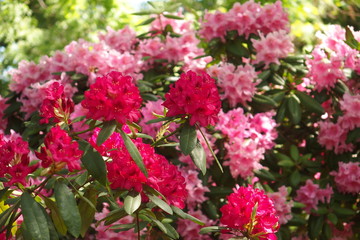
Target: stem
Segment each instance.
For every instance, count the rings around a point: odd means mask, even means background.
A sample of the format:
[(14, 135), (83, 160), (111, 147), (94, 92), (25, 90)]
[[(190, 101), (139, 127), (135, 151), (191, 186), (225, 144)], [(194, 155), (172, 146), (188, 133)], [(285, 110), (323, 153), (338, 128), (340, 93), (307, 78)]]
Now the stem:
[[(50, 180), (53, 175), (54, 174), (52, 174), (48, 176), (40, 185), (35, 188), (32, 192), (35, 192), (35, 196), (37, 196), (41, 190), (42, 190), (46, 183)], [(39, 190), (36, 192), (34, 191)]]
[(83, 133), (85, 133), (94, 129), (97, 127), (101, 126), (102, 125), (104, 124), (102, 123), (100, 123), (96, 125), (91, 128), (89, 128), (89, 129), (78, 132), (75, 132), (71, 135), (75, 135), (75, 136), (79, 135)]
[(136, 220), (137, 224), (136, 222), (137, 226), (137, 230), (138, 240), (140, 240), (140, 231), (139, 216), (137, 211), (136, 214)]

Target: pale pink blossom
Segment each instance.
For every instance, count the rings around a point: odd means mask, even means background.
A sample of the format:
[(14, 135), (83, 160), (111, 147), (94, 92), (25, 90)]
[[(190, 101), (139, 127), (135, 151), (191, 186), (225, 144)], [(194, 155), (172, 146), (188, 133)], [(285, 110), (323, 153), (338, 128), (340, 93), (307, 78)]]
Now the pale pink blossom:
[(319, 201), (323, 203), (330, 203), (330, 200), (333, 193), (332, 186), (331, 188), (328, 184), (325, 189), (320, 189), (319, 185), (314, 183), (311, 179), (308, 179), (305, 185), (299, 188), (296, 192), (296, 196), (293, 200), (298, 201), (305, 205), (305, 212), (310, 213), (312, 209), (317, 210), (317, 206), (319, 202)]
[(338, 163), (339, 167), (338, 171), (334, 171), (330, 172), (330, 175), (334, 176), (334, 179), (337, 187), (340, 192), (356, 194), (360, 192), (360, 169), (359, 162), (350, 162), (348, 163), (340, 162)]
[(112, 29), (109, 25), (106, 29), (108, 31), (104, 34), (99, 34), (99, 39), (103, 41), (110, 47), (122, 53), (130, 51), (135, 43), (137, 42), (136, 36), (136, 32), (128, 26), (126, 26), (122, 29), (116, 31)]
[(279, 223), (281, 224), (285, 224), (291, 219), (292, 219), (291, 209), (293, 205), (293, 200), (287, 201), (288, 192), (286, 187), (285, 186), (281, 186), (278, 190), (278, 192), (268, 193), (267, 194), (272, 201), (273, 201), (276, 212), (279, 218)]

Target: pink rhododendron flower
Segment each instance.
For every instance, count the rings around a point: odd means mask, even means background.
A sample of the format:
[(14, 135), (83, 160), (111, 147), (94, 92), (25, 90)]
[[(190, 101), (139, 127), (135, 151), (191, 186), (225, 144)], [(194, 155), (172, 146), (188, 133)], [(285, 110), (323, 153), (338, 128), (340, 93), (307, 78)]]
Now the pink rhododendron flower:
[(305, 185), (299, 188), (296, 192), (297, 196), (293, 199), (302, 203), (305, 204), (305, 211), (310, 214), (311, 210), (312, 209), (317, 210), (317, 206), (319, 202), (320, 201), (324, 203), (326, 202), (330, 204), (330, 200), (333, 193), (332, 187), (328, 186), (324, 189), (320, 189), (319, 185), (318, 184), (314, 184), (312, 180), (308, 179)]
[(4, 98), (0, 95), (0, 130), (5, 130), (7, 126), (7, 121), (6, 117), (5, 119), (3, 118), (5, 114), (4, 113), (5, 109), (8, 107), (8, 103), (7, 105), (6, 102), (8, 99)]
[(164, 195), (170, 204), (182, 208), (185, 206), (185, 200), (187, 196), (187, 192), (185, 188), (185, 180), (176, 166), (169, 163), (164, 156), (155, 153), (154, 148), (147, 144), (142, 143), (141, 139), (132, 140), (141, 154), (145, 166), (148, 172), (148, 178), (142, 173), (137, 165), (130, 155), (125, 146), (121, 136), (119, 133), (114, 133), (100, 146), (96, 146), (96, 140), (99, 130), (98, 128), (92, 138), (91, 136), (90, 142), (101, 154), (110, 158), (111, 160), (106, 163), (108, 171), (108, 178), (110, 182), (110, 187), (114, 189), (125, 189), (129, 190), (133, 189), (138, 192), (142, 192), (143, 185), (147, 185), (155, 189)]
[(215, 65), (209, 68), (208, 73), (218, 79), (218, 85), (224, 90), (223, 98), (228, 99), (230, 106), (235, 107), (239, 103), (246, 105), (246, 102), (251, 100), (254, 95), (256, 90), (256, 86), (259, 82), (257, 75), (254, 68), (249, 64), (244, 65), (246, 66), (238, 66), (236, 69), (235, 66), (230, 63), (224, 63), (218, 66)]
[(72, 138), (68, 135), (66, 131), (62, 130), (59, 126), (57, 126), (50, 129), (49, 133), (45, 136), (44, 143), (45, 146), (41, 147), (40, 152), (35, 152), (37, 157), (41, 160), (41, 165), (45, 168), (50, 168), (50, 172), (56, 172), (66, 168), (70, 171), (81, 170), (81, 163), (80, 159), (82, 155), (83, 151), (79, 150), (78, 142), (72, 140)]
[(204, 186), (202, 182), (198, 177), (199, 172), (194, 170), (189, 170), (185, 168), (180, 168), (182, 175), (185, 179), (186, 187), (187, 193), (188, 191), (188, 196), (186, 200), (186, 204), (188, 209), (194, 209), (199, 205), (201, 205), (204, 201), (208, 199), (209, 198), (205, 197), (205, 193), (210, 191), (209, 188)]
[(64, 86), (57, 82), (53, 82), (46, 90), (46, 96), (40, 107), (40, 115), (42, 118), (39, 123), (49, 123), (49, 120), (52, 119), (54, 123), (63, 123), (70, 124), (70, 115), (74, 109), (74, 103), (71, 98), (66, 98), (64, 91)]
[(287, 199), (288, 192), (286, 187), (285, 186), (281, 186), (278, 190), (278, 192), (268, 193), (267, 194), (272, 201), (273, 201), (277, 216), (279, 217), (279, 223), (281, 224), (285, 224), (292, 218), (291, 209), (293, 205), (293, 201), (291, 199), (288, 203)]
[(338, 171), (333, 171), (329, 174), (335, 177), (334, 179), (337, 187), (340, 192), (356, 194), (360, 192), (360, 169), (359, 162), (350, 162), (348, 163), (340, 162), (338, 163), (339, 167)]
[(213, 220), (207, 218), (200, 210), (194, 211), (195, 210), (191, 210), (187, 213), (201, 221), (205, 224), (202, 226), (187, 219), (179, 219), (177, 222), (177, 230), (181, 237), (185, 240), (210, 240), (212, 239), (209, 235), (205, 234), (200, 234), (199, 232), (202, 227), (203, 227), (210, 226), (214, 224)]
[(0, 130), (0, 165), (1, 163), (0, 172), (0, 177), (4, 177), (10, 180), (7, 182), (3, 182), (4, 186), (10, 186), (16, 183), (19, 183), (26, 186), (26, 179), (27, 175), (34, 171), (38, 166), (29, 167), (29, 148), (28, 143), (22, 140), (21, 136), (13, 131), (11, 131), (10, 135), (4, 135)]
[(240, 36), (244, 34), (247, 38), (251, 33), (256, 34), (260, 32), (266, 35), (271, 32), (282, 30), (289, 32), (289, 22), (287, 13), (283, 10), (281, 1), (278, 1), (274, 4), (268, 4), (263, 7), (252, 0), (244, 3), (245, 4), (235, 3), (233, 6), (227, 13), (222, 13), (218, 11), (214, 13), (206, 13), (200, 29), (199, 34), (208, 41), (214, 38), (219, 38), (224, 42), (227, 31), (236, 30)]
[(251, 114), (245, 115), (241, 108), (237, 108), (225, 113), (221, 112), (219, 115), (219, 122), (216, 128), (229, 138), (225, 145), (227, 152), (226, 158), (229, 160), (223, 164), (230, 167), (230, 171), (233, 177), (236, 178), (240, 175), (243, 179), (253, 175), (254, 170), (257, 170), (263, 168), (259, 161), (264, 158), (264, 154), (266, 150), (271, 149), (274, 145), (274, 141), (277, 137), (276, 127), (276, 123), (272, 118), (275, 114), (274, 112), (260, 113), (253, 116)]
[(354, 235), (352, 228), (352, 225), (354, 225), (354, 222), (350, 222), (350, 223), (345, 222), (341, 225), (343, 225), (343, 229), (341, 230), (337, 228), (332, 224), (330, 224), (332, 231), (332, 236), (331, 240), (349, 240), (353, 239)]
[(106, 29), (108, 31), (104, 34), (99, 34), (99, 39), (103, 41), (110, 47), (122, 53), (130, 51), (133, 46), (137, 41), (136, 36), (136, 32), (128, 26), (125, 26), (124, 28), (117, 31), (113, 30), (109, 25)]
[[(79, 104), (78, 104), (74, 106), (74, 110), (71, 114), (70, 117), (70, 121), (71, 119), (72, 123), (71, 125), (74, 132), (79, 132), (87, 130), (90, 127), (85, 123), (85, 119), (80, 121), (79, 122), (77, 118), (84, 117), (88, 114), (88, 109), (83, 108), (80, 102)], [(88, 139), (91, 135), (93, 133), (89, 132), (84, 133), (78, 135), (78, 136), (84, 139)], [(75, 122), (73, 121), (76, 119), (77, 119)]]
[(195, 72), (189, 71), (187, 73), (183, 73), (177, 81), (176, 83), (170, 86), (170, 91), (165, 96), (166, 101), (162, 104), (169, 109), (166, 116), (176, 116), (180, 115), (184, 117), (189, 116), (191, 126), (197, 123), (201, 126), (205, 127), (209, 125), (215, 125), (218, 120), (218, 114), (221, 107), (221, 103), (218, 91), (216, 87), (215, 82), (208, 74), (204, 73), (198, 76)]
[(280, 64), (279, 59), (287, 57), (290, 52), (291, 54), (294, 50), (294, 46), (289, 35), (288, 35), (286, 31), (282, 30), (277, 32), (272, 32), (266, 35), (260, 34), (260, 39), (258, 40), (252, 39), (253, 45), (255, 49), (256, 53), (256, 59), (254, 63), (264, 62), (266, 66), (269, 66), (271, 63)]
[[(341, 109), (344, 111), (344, 117), (342, 125), (342, 127), (346, 127), (349, 130), (360, 127), (360, 94), (356, 94), (352, 95), (347, 92), (343, 95), (343, 99), (339, 101)], [(346, 126), (343, 125), (347, 124), (346, 125)]]
[[(238, 236), (249, 237), (253, 236), (257, 234), (259, 239), (277, 239), (275, 234), (279, 228), (279, 224), (273, 202), (270, 199), (262, 190), (253, 188), (251, 185), (247, 187), (237, 187), (234, 192), (227, 197), (227, 204), (220, 208), (222, 215), (220, 222), (223, 225), (229, 228), (232, 233)], [(252, 213), (254, 210), (255, 214), (252, 219)]]
[(140, 108), (142, 101), (138, 88), (134, 84), (131, 77), (122, 75), (122, 73), (113, 71), (102, 77), (98, 77), (95, 84), (90, 85), (90, 90), (85, 92), (85, 98), (82, 102), (83, 107), (89, 110), (87, 117), (92, 119), (106, 121), (115, 120), (121, 124), (125, 124), (127, 120), (133, 122), (138, 120), (140, 116), (139, 108)]

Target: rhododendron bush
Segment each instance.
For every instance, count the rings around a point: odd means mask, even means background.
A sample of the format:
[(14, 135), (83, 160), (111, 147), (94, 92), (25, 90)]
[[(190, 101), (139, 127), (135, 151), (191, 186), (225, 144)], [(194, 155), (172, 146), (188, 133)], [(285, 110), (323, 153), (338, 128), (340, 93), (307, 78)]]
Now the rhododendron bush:
[(23, 61), (11, 73), (10, 94), (0, 98), (0, 161), (1, 165), (0, 216), (1, 239), (306, 239), (356, 239), (360, 237), (360, 167), (359, 163), (360, 137), (360, 33), (349, 26), (345, 29), (334, 25), (317, 35), (319, 42), (307, 55), (296, 54), (291, 38), (288, 16), (280, 1), (264, 5), (249, 0), (243, 4), (237, 3), (227, 12), (206, 12), (200, 23), (185, 20), (181, 12), (167, 13), (153, 4), (148, 18), (142, 25), (148, 25), (148, 32), (138, 33), (128, 27), (121, 29), (108, 28), (100, 34), (97, 42), (74, 41), (52, 55), (42, 57), (39, 63)]

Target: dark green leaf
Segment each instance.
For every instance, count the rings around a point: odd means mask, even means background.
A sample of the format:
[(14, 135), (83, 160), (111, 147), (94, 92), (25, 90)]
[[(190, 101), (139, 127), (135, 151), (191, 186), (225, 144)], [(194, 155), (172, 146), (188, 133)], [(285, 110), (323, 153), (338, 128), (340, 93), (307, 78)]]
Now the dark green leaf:
[(193, 221), (193, 222), (198, 224), (202, 226), (206, 224), (204, 223), (200, 220), (184, 212), (179, 208), (175, 206), (171, 206), (172, 209), (175, 214), (176, 214), (183, 219), (187, 219)]
[(360, 128), (356, 128), (354, 129), (350, 131), (349, 131), (347, 136), (346, 143), (353, 143), (357, 142), (360, 137)]
[(120, 133), (123, 139), (125, 145), (128, 151), (132, 158), (140, 169), (144, 174), (147, 178), (148, 177), (148, 173), (143, 162), (142, 156), (140, 154), (136, 146), (135, 145), (126, 133), (121, 130)]
[(186, 122), (184, 126), (181, 130), (180, 135), (180, 148), (184, 155), (189, 155), (195, 147), (197, 142), (197, 135), (195, 126), (191, 126), (187, 123)]
[(294, 145), (291, 145), (290, 148), (290, 156), (291, 156), (293, 160), (298, 161), (299, 157), (299, 152), (298, 148)]
[(336, 215), (334, 213), (330, 213), (327, 215), (327, 219), (335, 225), (338, 223), (338, 219)]
[(301, 177), (301, 176), (298, 170), (295, 170), (290, 176), (290, 181), (291, 185), (295, 187), (300, 183)]
[(264, 71), (259, 74), (258, 73), (258, 78), (262, 79), (263, 80), (267, 80), (271, 74), (271, 71), (270, 70), (266, 70)]
[(298, 124), (301, 120), (301, 114), (302, 114), (299, 102), (299, 100), (295, 95), (291, 95), (288, 100), (287, 103), (287, 107), (290, 119), (294, 124)]
[[(81, 224), (82, 222), (81, 231), (81, 236), (84, 237), (89, 227), (93, 221), (95, 215), (96, 209), (93, 208), (88, 202), (83, 200), (84, 199), (80, 199), (79, 206), (79, 210), (81, 217)], [(92, 204), (92, 205), (96, 205), (97, 197), (97, 191), (91, 188), (86, 190), (83, 197), (89, 200)]]
[(353, 210), (348, 208), (344, 208), (339, 206), (333, 206), (332, 208), (335, 214), (345, 216), (351, 216), (356, 214), (357, 213)]
[(82, 162), (84, 166), (93, 177), (103, 185), (106, 186), (107, 180), (107, 174), (106, 165), (102, 157), (99, 152), (98, 152), (88, 143), (84, 141), (79, 141), (79, 143), (85, 143), (79, 145), (85, 147), (88, 149), (85, 153), (81, 159)]
[(46, 240), (50, 239), (50, 234), (46, 218), (43, 211), (41, 206), (35, 201), (29, 193), (25, 192), (24, 192), (21, 197), (21, 208), (24, 221), (26, 228), (30, 230), (29, 233), (32, 239), (39, 240)]
[(256, 176), (261, 178), (262, 179), (267, 180), (274, 181), (276, 180), (272, 173), (271, 173), (268, 171), (264, 169), (260, 169), (262, 170), (255, 171), (255, 174)]
[(150, 15), (154, 13), (153, 11), (141, 11), (143, 12), (137, 12), (131, 14), (133, 15)]
[(272, 75), (272, 80), (274, 83), (282, 86), (285, 85), (285, 81), (282, 77), (275, 73)]
[(150, 18), (146, 20), (145, 20), (136, 26), (140, 26), (147, 25), (153, 22), (155, 19), (153, 16), (152, 18)]
[(170, 238), (175, 239), (179, 239), (179, 235), (178, 233), (169, 223), (163, 222), (164, 227), (167, 229), (167, 233), (166, 233)]
[(124, 210), (130, 215), (132, 214), (140, 207), (141, 203), (141, 196), (138, 192), (137, 194), (130, 194), (125, 197), (124, 204)]
[(347, 25), (346, 27), (346, 39), (345, 43), (349, 45), (352, 48), (358, 50), (360, 50), (360, 45), (359, 43), (355, 38), (351, 30)]
[(313, 239), (317, 238), (322, 232), (322, 230), (324, 222), (324, 217), (322, 216), (318, 216), (310, 215), (308, 229), (310, 238)]
[(78, 237), (80, 234), (82, 222), (81, 224), (81, 216), (78, 208), (76, 202), (75, 198), (73, 194), (66, 184), (60, 181), (56, 182), (54, 191), (57, 207), (58, 205), (59, 212), (65, 224), (68, 229), (68, 232), (75, 237)]
[(201, 171), (204, 176), (206, 173), (206, 155), (205, 151), (202, 146), (199, 142), (197, 142), (195, 147), (190, 154), (191, 157), (194, 163)]
[(61, 216), (58, 208), (53, 200), (46, 198), (44, 198), (44, 201), (47, 207), (51, 212), (50, 214), (53, 222), (57, 231), (62, 235), (65, 236), (67, 232), (67, 228)]
[(260, 104), (264, 104), (272, 106), (276, 106), (277, 104), (274, 100), (267, 96), (257, 94), (256, 93), (252, 99), (252, 101), (254, 101), (256, 103)]
[(153, 119), (145, 123), (147, 124), (158, 123), (156, 122), (167, 121), (173, 119), (173, 117), (162, 117), (164, 118), (159, 118)]
[(104, 122), (104, 124), (98, 135), (96, 143), (99, 146), (103, 143), (112, 135), (116, 128), (117, 124), (116, 120), (111, 120), (113, 121), (108, 121)]
[(105, 226), (112, 224), (122, 218), (128, 215), (124, 209), (122, 208), (120, 208), (110, 212), (102, 221), (106, 221), (104, 223)]
[(306, 109), (310, 111), (318, 114), (322, 114), (325, 112), (323, 108), (320, 103), (310, 96), (302, 92), (298, 91), (296, 91), (296, 95), (299, 99), (301, 103), (304, 107)]
[(167, 18), (179, 20), (183, 20), (184, 18), (179, 16), (167, 14), (163, 14), (163, 16)]
[(163, 210), (171, 215), (173, 214), (173, 212), (170, 206), (164, 201), (158, 197), (150, 194), (147, 194), (148, 198), (157, 206)]
[(205, 234), (215, 232), (220, 232), (222, 230), (227, 229), (226, 227), (214, 226), (208, 226), (210, 227), (205, 227), (201, 229), (199, 233), (201, 234)]
[(287, 104), (287, 100), (289, 99), (285, 98), (283, 102), (281, 104), (277, 111), (276, 117), (276, 121), (277, 123), (281, 123), (283, 120), (285, 116), (287, 107), (286, 108)]

